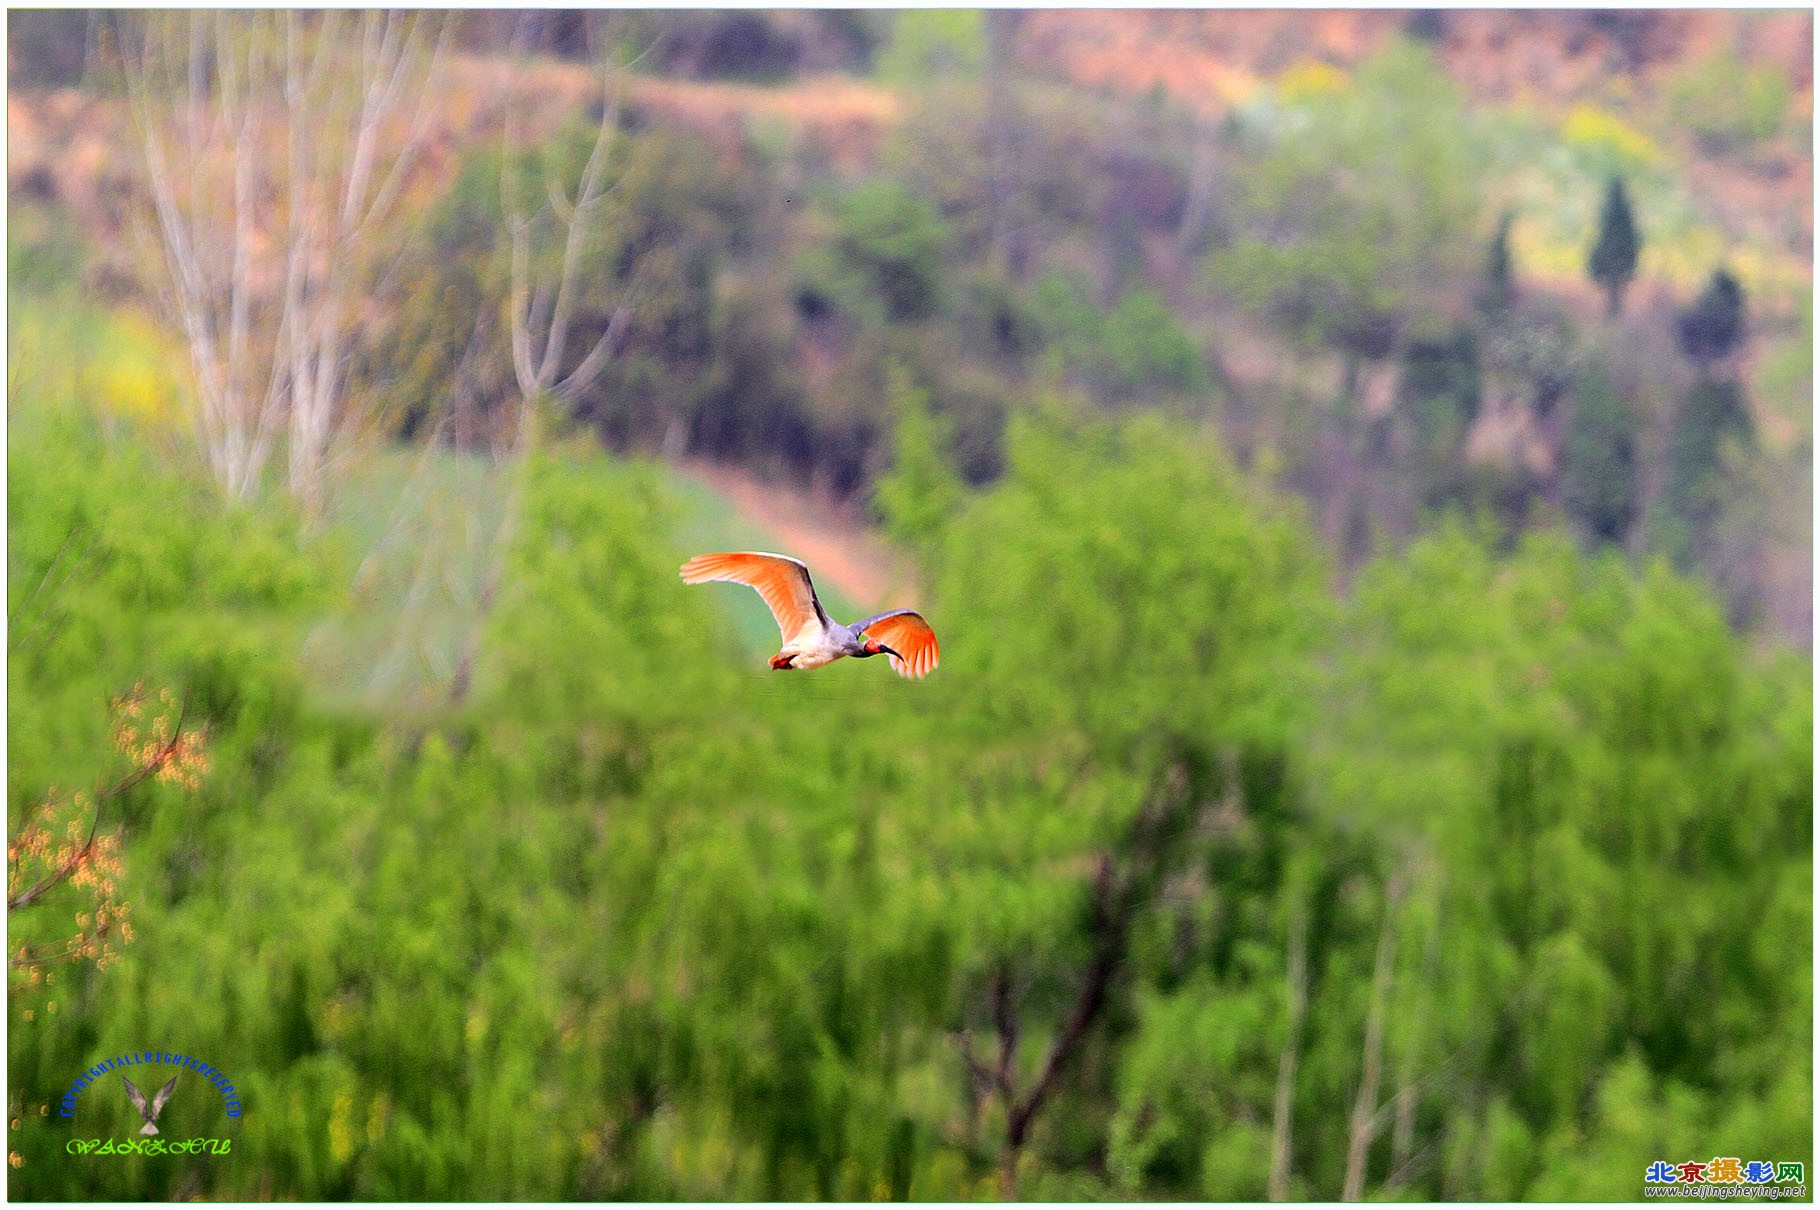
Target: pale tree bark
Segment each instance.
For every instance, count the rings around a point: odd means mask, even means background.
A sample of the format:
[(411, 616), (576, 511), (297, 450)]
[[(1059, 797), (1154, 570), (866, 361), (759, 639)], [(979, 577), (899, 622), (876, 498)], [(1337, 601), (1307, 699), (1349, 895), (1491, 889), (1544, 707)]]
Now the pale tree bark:
[(1306, 947), (1308, 922), (1306, 908), (1298, 903), (1292, 910), (1289, 927), (1286, 981), (1288, 1008), (1288, 1025), (1283, 1049), (1280, 1055), (1273, 1110), (1272, 1156), (1267, 1188), (1270, 1201), (1284, 1201), (1288, 1198), (1292, 1148), (1292, 1119), (1294, 1084), (1299, 1061), (1299, 1051), (1308, 995)]
[(560, 266), (552, 278), (534, 272), (530, 247), (533, 218), (525, 212), (512, 163), (514, 148), (523, 145), (516, 122), (507, 121), (501, 173), (502, 207), (510, 238), (511, 278), (509, 310), (512, 365), (519, 392), (521, 409), (528, 411), (546, 396), (571, 403), (605, 370), (630, 318), (632, 298), (629, 291), (587, 353), (566, 375), (561, 370), (571, 329), (584, 249), (597, 231), (608, 196), (607, 163), (618, 126), (619, 96), (612, 71), (603, 73), (601, 115), (590, 154), (581, 171), (572, 200), (564, 194), (564, 186), (553, 180), (543, 182), (547, 205), (554, 215), (561, 245)]
[[(500, 161), (501, 210), (509, 240), (510, 282), (507, 311), (510, 358), (517, 391), (517, 414), (495, 446), (495, 458), (513, 477), (492, 546), (492, 556), (477, 593), (477, 615), (456, 661), (449, 688), (450, 701), (460, 703), (470, 693), (482, 630), (495, 604), (521, 505), (522, 476), (514, 472), (535, 443), (538, 410), (547, 400), (572, 405), (608, 366), (630, 323), (636, 290), (627, 290), (585, 354), (565, 373), (562, 368), (574, 325), (582, 274), (601, 270), (585, 261), (587, 250), (604, 229), (611, 192), (608, 164), (619, 129), (620, 83), (609, 57), (603, 54), (599, 118), (590, 152), (569, 195), (570, 181), (538, 180), (536, 209), (526, 208), (527, 182), (519, 181), (516, 166), (526, 141), (516, 112), (509, 113), (503, 127)], [(547, 272), (532, 246), (536, 230), (553, 230), (557, 254)], [(523, 53), (530, 23), (520, 20), (518, 50)], [(553, 224), (542, 224), (546, 211)]]
[(984, 14), (986, 114), (989, 149), (991, 200), (990, 255), (995, 265), (1014, 278), (1021, 273), (1023, 257), (1018, 252), (1025, 238), (1021, 222), (1015, 214), (1017, 204), (1015, 116), (1012, 90), (1012, 49), (1019, 13), (1006, 9), (990, 9)]
[(1198, 127), (1193, 160), (1185, 198), (1175, 237), (1178, 256), (1186, 260), (1200, 247), (1213, 213), (1214, 192), (1218, 179), (1218, 143), (1216, 129), (1211, 121), (1203, 119)]
[(1407, 885), (1399, 878), (1393, 880), (1388, 889), (1376, 957), (1366, 1021), (1360, 1086), (1351, 1115), (1347, 1161), (1341, 1196), (1342, 1201), (1357, 1201), (1362, 1196), (1369, 1148), (1381, 1125), (1382, 1117), (1378, 1110), (1378, 1090), (1382, 1078), (1384, 1021), (1395, 960), (1397, 941), (1396, 917)]
[(346, 419), (341, 398), (348, 331), (377, 258), (391, 252), (384, 228), (417, 159), (433, 110), (433, 86), (453, 24), (424, 13), (146, 12), (118, 25), (120, 61), (133, 111), (170, 302), (188, 344), (200, 401), (198, 432), (208, 464), (230, 499), (255, 496), (280, 435), (288, 436), (288, 486), (311, 507), (317, 502), (332, 440)]
[(1412, 1161), (1414, 1143), (1419, 1082), (1416, 1075), (1416, 1058), (1418, 1051), (1416, 1026), (1426, 1019), (1430, 988), (1434, 985), (1438, 946), (1439, 928), (1431, 924), (1423, 945), (1421, 982), (1418, 987), (1419, 1006), (1415, 1021), (1411, 1022), (1411, 1040), (1404, 1048), (1399, 1068), (1398, 1089), (1395, 1098), (1395, 1117), (1392, 1135), (1392, 1183), (1398, 1183)]

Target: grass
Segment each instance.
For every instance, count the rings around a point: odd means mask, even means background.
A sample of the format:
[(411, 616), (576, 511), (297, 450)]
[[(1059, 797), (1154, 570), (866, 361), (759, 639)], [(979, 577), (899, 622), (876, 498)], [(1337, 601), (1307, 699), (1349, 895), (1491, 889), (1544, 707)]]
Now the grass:
[[(486, 460), (442, 450), (387, 447), (367, 452), (348, 465), (330, 495), (324, 538), (348, 550), (351, 577), (344, 607), (317, 622), (300, 639), (300, 664), (313, 693), (326, 707), (388, 715), (433, 712), (446, 701), (450, 679), (482, 616), (481, 590), (497, 552), (506, 481)], [(9, 313), (11, 421), (19, 424), (30, 409), (92, 408), (129, 430), (133, 440), (155, 440), (183, 458), (188, 397), (181, 347), (135, 311), (87, 305), (66, 290), (52, 296), (15, 293)], [(674, 501), (676, 562), (702, 550), (779, 549), (780, 540), (718, 492), (690, 476), (659, 470)], [(778, 630), (756, 593), (733, 585), (687, 590), (679, 581), (675, 590), (705, 592), (718, 602), (736, 644), (757, 659), (777, 650)], [(824, 605), (837, 617), (856, 617), (860, 608), (832, 585), (819, 585)]]
[(494, 557), (504, 500), (504, 480), (484, 460), (434, 449), (417, 451), (389, 449), (362, 460), (335, 486), (328, 522), (357, 558), (346, 611), (317, 625), (304, 644), (302, 664), (316, 689), (333, 702), (389, 712), (429, 709), (443, 701), (460, 656), (482, 618), (481, 590)]
[[(369, 456), (347, 472), (330, 501), (329, 527), (355, 552), (356, 564), (347, 609), (318, 623), (304, 643), (301, 662), (315, 690), (330, 704), (388, 714), (433, 712), (446, 698), (450, 678), (481, 616), (480, 593), (496, 551), (506, 480), (483, 460), (442, 450), (388, 450)], [(734, 549), (777, 549), (777, 538), (716, 491), (691, 477), (659, 469), (676, 508), (673, 535), (678, 564), (694, 552)], [(777, 627), (755, 592), (732, 585), (686, 589), (678, 580), (675, 590), (711, 593), (739, 647), (757, 658), (777, 651)], [(830, 586), (817, 586), (826, 608), (837, 617), (857, 616), (856, 604)]]

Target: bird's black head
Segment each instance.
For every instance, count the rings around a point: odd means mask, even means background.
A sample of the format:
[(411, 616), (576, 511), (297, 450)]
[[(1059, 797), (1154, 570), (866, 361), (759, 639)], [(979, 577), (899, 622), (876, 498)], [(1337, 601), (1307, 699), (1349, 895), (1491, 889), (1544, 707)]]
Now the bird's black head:
[(860, 658), (865, 658), (881, 654), (886, 654), (901, 660), (901, 655), (894, 650), (884, 644), (872, 639), (864, 639), (861, 643), (861, 650), (855, 654)]

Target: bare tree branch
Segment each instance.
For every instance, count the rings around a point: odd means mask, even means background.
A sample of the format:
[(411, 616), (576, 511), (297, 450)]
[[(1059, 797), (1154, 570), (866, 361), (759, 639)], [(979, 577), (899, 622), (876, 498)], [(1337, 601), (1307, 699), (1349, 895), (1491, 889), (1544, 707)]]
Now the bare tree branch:
[(1303, 1023), (1307, 1004), (1307, 909), (1299, 902), (1292, 907), (1290, 916), (1286, 978), (1288, 1005), (1288, 1021), (1284, 1045), (1280, 1057), (1273, 1106), (1272, 1158), (1268, 1182), (1268, 1195), (1272, 1201), (1287, 1201), (1292, 1154), (1292, 1127), (1293, 1097)]
[[(390, 250), (378, 236), (426, 137), (437, 78), (449, 39), (449, 21), (422, 14), (368, 13), (355, 17), (333, 10), (318, 13), (232, 12), (150, 14), (115, 29), (172, 302), (190, 351), (199, 401), (198, 434), (211, 467), (226, 496), (245, 499), (260, 490), (266, 464), (288, 422), (289, 487), (313, 506), (326, 467), (330, 443), (346, 420), (342, 398), (349, 322), (368, 273)], [(393, 120), (412, 106), (411, 126), (400, 143)]]
[(1394, 965), (1397, 940), (1396, 917), (1407, 885), (1398, 875), (1389, 886), (1374, 967), (1370, 1002), (1367, 1011), (1361, 1081), (1352, 1112), (1347, 1159), (1341, 1197), (1342, 1201), (1357, 1201), (1362, 1196), (1369, 1148), (1380, 1127), (1380, 1114), (1377, 1107), (1379, 1085), (1382, 1075), (1384, 1017)]
[(1126, 953), (1131, 925), (1151, 889), (1159, 882), (1167, 862), (1168, 822), (1174, 810), (1187, 802), (1188, 786), (1181, 770), (1172, 766), (1159, 777), (1132, 828), (1132, 855), (1121, 872), (1110, 855), (1102, 854), (1095, 869), (1090, 930), (1094, 946), (1072, 1007), (1045, 1054), (1036, 1076), (1020, 1094), (1017, 1090), (1016, 1056), (1019, 1028), (1008, 963), (1000, 965), (992, 984), (994, 1023), (1000, 1039), (999, 1063), (992, 1077), (1006, 1110), (1007, 1134), (1000, 1167), (1001, 1195), (1015, 1197), (1017, 1166), (1035, 1120), (1105, 1006), (1114, 976)]

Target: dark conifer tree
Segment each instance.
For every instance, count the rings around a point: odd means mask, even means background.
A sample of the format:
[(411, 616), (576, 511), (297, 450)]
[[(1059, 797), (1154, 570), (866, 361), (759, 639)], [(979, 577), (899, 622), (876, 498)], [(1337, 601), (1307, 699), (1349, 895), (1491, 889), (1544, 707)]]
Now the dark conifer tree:
[(1608, 314), (1617, 315), (1621, 307), (1623, 293), (1635, 274), (1640, 242), (1631, 206), (1622, 179), (1614, 176), (1609, 182), (1601, 214), (1598, 238), (1589, 254), (1588, 274), (1607, 291)]
[(1515, 293), (1512, 263), (1509, 245), (1509, 235), (1515, 215), (1507, 209), (1502, 216), (1488, 252), (1481, 298), (1485, 310), (1494, 313), (1503, 311), (1514, 301)]
[(1715, 271), (1705, 288), (1689, 308), (1680, 315), (1676, 332), (1687, 356), (1705, 368), (1734, 351), (1743, 342), (1745, 306), (1742, 289), (1736, 278), (1723, 268)]

